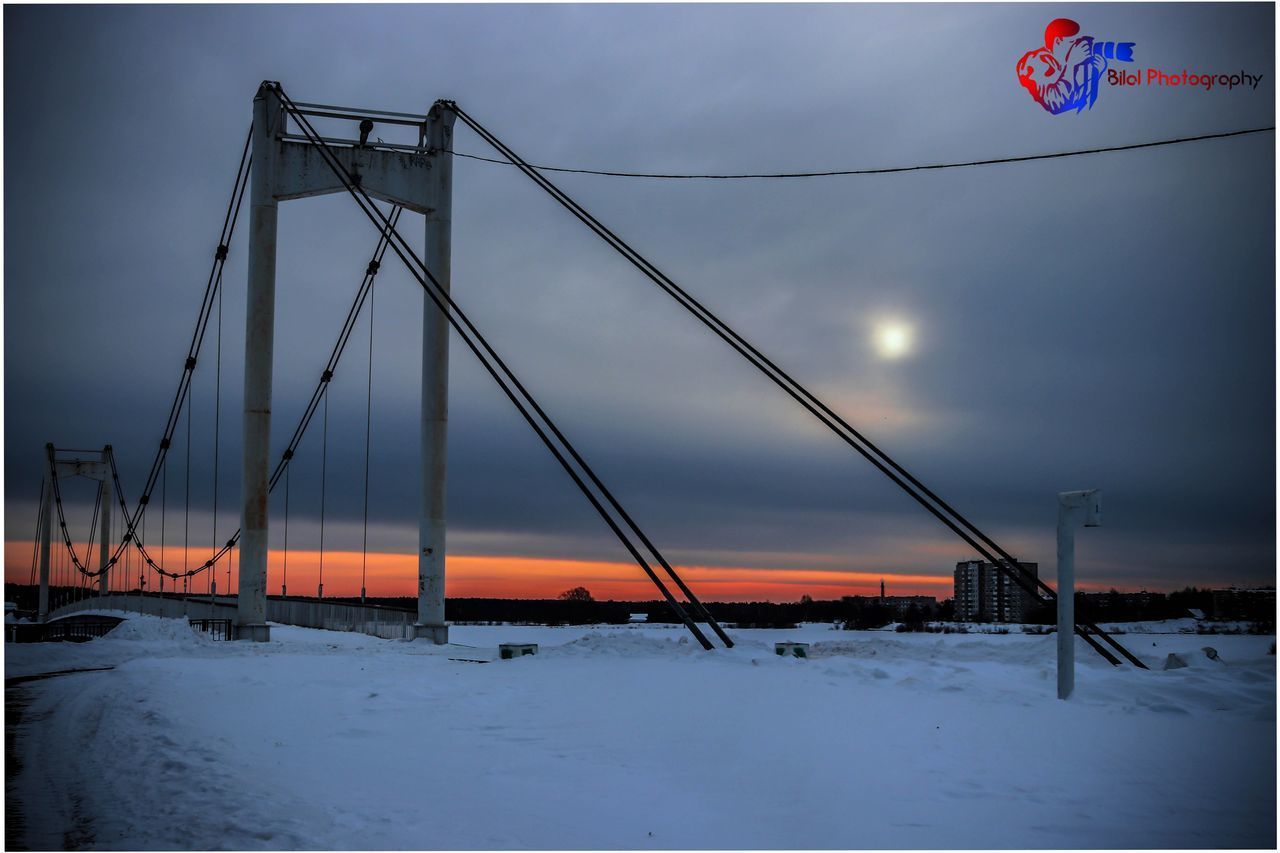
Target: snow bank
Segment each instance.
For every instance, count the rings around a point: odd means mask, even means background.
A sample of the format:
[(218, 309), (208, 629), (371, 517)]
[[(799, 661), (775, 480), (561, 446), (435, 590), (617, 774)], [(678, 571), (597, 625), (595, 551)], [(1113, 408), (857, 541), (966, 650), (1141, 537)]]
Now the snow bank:
[(655, 657), (683, 657), (704, 654), (703, 646), (688, 634), (660, 637), (632, 632), (610, 631), (606, 633), (587, 633), (577, 639), (550, 648), (545, 654), (556, 656), (583, 657), (617, 657), (632, 658)]
[(105, 615), (124, 616), (126, 620), (102, 638), (98, 638), (97, 642), (106, 645), (113, 645), (117, 643), (155, 643), (176, 644), (181, 647), (195, 647), (208, 646), (214, 642), (208, 635), (192, 629), (185, 620), (166, 618), (143, 614), (112, 613), (104, 610)]
[(213, 647), (217, 645), (205, 635), (193, 630), (186, 621), (115, 610), (88, 610), (84, 614), (116, 617), (124, 620), (106, 635), (83, 642), (64, 642), (29, 644), (5, 644), (5, 678), (57, 671), (112, 666), (141, 656), (185, 656), (218, 653)]
[[(40, 826), (81, 819), (99, 848), (491, 849), (1272, 847), (1275, 843), (1275, 657), (1267, 654), (1273, 637), (1130, 634), (1130, 647), (1156, 669), (1113, 668), (1080, 644), (1077, 694), (1069, 703), (1055, 700), (1054, 636), (902, 634), (836, 631), (808, 625), (789, 631), (733, 630), (737, 648), (706, 653), (680, 630), (456, 625), (451, 648), (302, 629), (275, 629), (271, 644), (211, 643), (135, 616), (129, 631), (79, 648), (115, 650), (117, 669), (33, 683), (34, 711), (49, 717), (27, 740), (24, 767), (58, 767), (59, 778), (24, 778), (22, 785), (61, 786)], [(538, 656), (478, 665), (449, 657), (495, 657), (497, 642), (538, 642)], [(774, 656), (773, 643), (784, 639), (811, 643), (809, 660)], [(1187, 658), (1188, 667), (1166, 671), (1157, 668), (1171, 652)]]

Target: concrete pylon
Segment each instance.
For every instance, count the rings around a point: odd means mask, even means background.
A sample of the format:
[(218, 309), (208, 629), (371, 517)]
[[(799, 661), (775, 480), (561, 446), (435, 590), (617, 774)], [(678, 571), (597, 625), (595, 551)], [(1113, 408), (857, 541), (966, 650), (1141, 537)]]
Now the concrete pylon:
[[(285, 133), (286, 117), (274, 83), (262, 83), (254, 100), (245, 367), (240, 583), (236, 634), (239, 639), (263, 641), (270, 639), (265, 617), (269, 513), (270, 435), (278, 204), (282, 201), (347, 191), (318, 146)], [(448, 282), (451, 187), (450, 153), (452, 111), (434, 108), (432, 116), (406, 121), (405, 114), (326, 107), (321, 114), (334, 119), (334, 110), (360, 124), (360, 139), (332, 146), (329, 152), (367, 195), (428, 216), (426, 264), (445, 286)], [(439, 463), (439, 476), (424, 463), (423, 495), (431, 494), (431, 504), (424, 503), (424, 517), (438, 517), (438, 541), (434, 526), (423, 522), (419, 529), (431, 528), (431, 542), (439, 541), (438, 574), (425, 575), (420, 558), (420, 619), (436, 643), (448, 640), (443, 621), (443, 483), (446, 416), (447, 390), (447, 327), (441, 317), (442, 333), (435, 331), (435, 320), (423, 320), (431, 325), (431, 359), (424, 354), (424, 388), (431, 384), (432, 428), (423, 423), (424, 457)], [(419, 127), (433, 150), (413, 151), (366, 142), (378, 121)], [(423, 588), (430, 591), (424, 611)], [(428, 575), (439, 582), (423, 584)]]
[(1057, 662), (1058, 698), (1062, 700), (1069, 698), (1074, 689), (1075, 635), (1074, 597), (1075, 589), (1075, 526), (1082, 521), (1085, 527), (1101, 527), (1101, 492), (1096, 489), (1058, 493), (1057, 552), (1057, 616), (1058, 620), (1057, 635), (1058, 658)]
[(39, 562), (39, 584), (37, 621), (41, 623), (46, 622), (49, 609), (49, 584), (50, 580), (51, 538), (53, 499), (53, 488), (50, 469), (47, 464), (44, 479), (44, 496), (42, 502), (41, 515), (43, 523), (39, 532), (40, 543)]
[[(446, 485), (448, 406), (449, 324), (445, 313), (424, 293), (422, 361), (419, 549), (418, 620), (414, 627), (415, 638), (426, 638), (437, 644), (448, 643), (448, 629), (445, 621)], [(452, 137), (456, 113), (437, 105), (430, 111), (427, 135), (428, 148), (436, 153), (431, 184), (435, 205), (426, 215), (424, 262), (442, 288), (449, 292), (451, 280)]]
[(268, 541), (269, 455), (274, 339), (274, 318), (278, 204), (274, 192), (276, 141), (282, 109), (274, 91), (264, 82), (253, 101), (252, 162), (250, 181), (250, 225), (248, 260), (243, 419), (241, 549), (242, 566), (236, 630), (237, 639), (268, 641), (270, 634), (265, 617), (265, 600)]
[[(99, 596), (106, 595), (110, 588), (110, 569), (109, 565), (111, 540), (111, 504), (114, 497), (114, 490), (110, 477), (105, 476), (105, 471), (102, 483), (102, 498), (100, 516), (99, 568), (100, 572), (98, 578)], [(110, 451), (109, 447), (104, 450), (104, 460)]]

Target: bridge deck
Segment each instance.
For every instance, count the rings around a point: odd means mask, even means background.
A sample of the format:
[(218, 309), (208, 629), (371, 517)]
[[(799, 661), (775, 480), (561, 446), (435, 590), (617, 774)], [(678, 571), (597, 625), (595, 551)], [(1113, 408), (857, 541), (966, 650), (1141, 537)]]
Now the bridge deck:
[[(386, 639), (412, 639), (416, 615), (415, 611), (381, 606), (276, 596), (267, 598), (266, 613), (268, 621), (280, 624), (361, 633)], [(172, 618), (199, 619), (236, 619), (238, 599), (234, 596), (161, 596), (155, 593), (114, 593), (103, 596), (93, 596), (61, 607), (48, 614), (51, 620), (82, 612), (97, 610), (131, 611)]]

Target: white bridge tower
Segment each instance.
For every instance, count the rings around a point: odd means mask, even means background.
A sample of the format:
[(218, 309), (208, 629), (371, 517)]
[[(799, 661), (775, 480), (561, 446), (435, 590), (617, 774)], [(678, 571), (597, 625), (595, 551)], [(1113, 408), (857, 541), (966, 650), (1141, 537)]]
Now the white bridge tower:
[[(254, 100), (243, 429), (241, 576), (238, 603), (237, 638), (264, 641), (270, 638), (265, 618), (268, 537), (269, 461), (278, 205), (281, 201), (346, 191), (319, 148), (302, 135), (288, 133), (288, 118), (273, 85), (264, 82)], [(367, 194), (426, 216), (424, 263), (445, 290), (450, 283), (453, 111), (436, 106), (425, 116), (298, 103), (297, 107), (308, 116), (359, 122), (360, 139), (324, 139), (341, 164)], [(449, 327), (445, 315), (424, 295), (422, 379), (417, 636), (441, 644), (449, 642), (444, 610), (445, 572), (445, 505)], [(375, 123), (418, 127), (419, 145), (398, 145), (367, 141)]]

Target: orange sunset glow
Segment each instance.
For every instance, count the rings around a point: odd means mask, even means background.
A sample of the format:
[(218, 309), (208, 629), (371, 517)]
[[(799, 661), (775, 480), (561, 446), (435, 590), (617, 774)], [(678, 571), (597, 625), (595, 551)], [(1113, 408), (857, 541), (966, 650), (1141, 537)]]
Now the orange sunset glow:
[[(574, 560), (506, 555), (454, 555), (447, 558), (448, 597), (523, 598), (553, 598), (570, 587), (587, 587), (598, 600), (652, 600), (661, 596), (635, 563)], [(881, 577), (895, 594), (920, 594), (946, 598), (952, 594), (951, 574), (905, 574), (856, 571), (718, 566), (675, 566), (698, 595), (708, 601), (794, 601), (807, 594), (817, 600), (878, 593)], [(410, 554), (369, 553), (366, 566), (367, 594), (374, 597), (413, 596), (416, 588), (416, 558)], [(320, 571), (319, 551), (289, 550), (287, 568), (283, 551), (269, 552), (268, 594), (279, 594), (286, 570), (290, 595), (315, 595)], [(323, 558), (326, 596), (356, 596), (360, 594), (362, 554), (349, 551), (326, 551)], [(18, 540), (5, 543), (5, 581), (25, 584), (30, 576), (33, 542)], [(149, 554), (169, 568), (183, 565), (182, 547), (169, 546), (162, 556), (158, 546), (149, 548)], [(130, 556), (127, 588), (136, 588), (139, 562), (136, 553)], [(193, 548), (189, 553), (189, 565), (198, 566), (209, 556), (206, 550)], [(225, 558), (217, 568), (220, 590), (225, 591), (228, 564)], [(208, 579), (202, 574), (192, 579), (192, 591), (206, 591)], [(238, 561), (232, 567), (232, 588), (238, 579)], [(158, 582), (152, 572), (147, 586), (155, 588)], [(121, 588), (122, 581), (113, 580), (112, 588)], [(63, 556), (55, 546), (55, 561)]]

